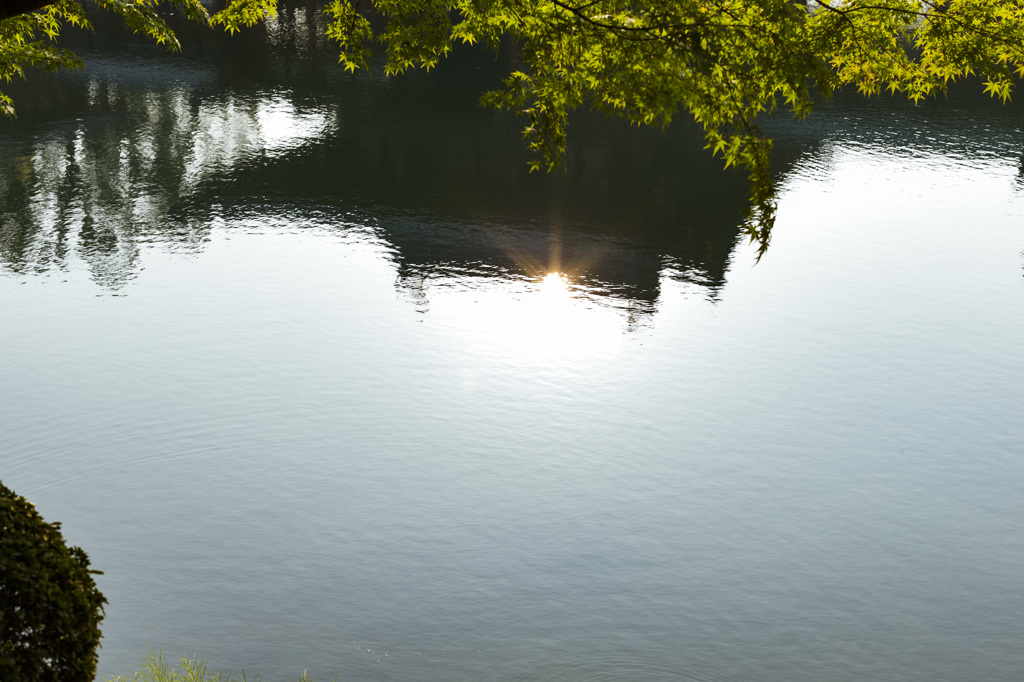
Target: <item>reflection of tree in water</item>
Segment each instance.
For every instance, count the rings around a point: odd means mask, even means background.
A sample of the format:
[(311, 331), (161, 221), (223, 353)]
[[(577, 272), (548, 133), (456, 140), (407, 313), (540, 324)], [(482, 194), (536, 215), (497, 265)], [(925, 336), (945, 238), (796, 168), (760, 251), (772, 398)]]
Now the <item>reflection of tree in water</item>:
[(199, 252), (219, 219), (288, 214), (318, 216), (318, 222), (341, 223), (352, 210), (369, 217), (377, 235), (393, 245), (399, 286), (421, 306), (428, 306), (429, 288), (462, 278), (536, 278), (551, 268), (564, 272), (583, 293), (640, 321), (656, 309), (662, 275), (720, 287), (746, 193), (741, 177), (723, 173), (687, 135), (666, 136), (580, 119), (566, 174), (547, 177), (527, 173), (517, 120), (477, 108), (475, 98), (493, 79), (493, 56), (458, 58), (432, 75), (414, 74), (402, 79), (341, 78), (333, 64), (330, 79), (320, 73), (311, 8), (299, 7), (283, 13), (259, 41), (246, 37), (255, 61), (265, 64), (257, 87), (251, 74), (235, 79), (237, 51), (206, 49), (222, 61), (151, 59), (140, 64), (134, 52), (93, 55), (86, 74), (34, 79), (30, 97), (22, 98), (21, 121), (0, 126), (0, 259), (15, 273), (63, 271), (80, 259), (100, 285), (117, 291), (139, 271), (147, 245), (187, 253)]
[(598, 305), (615, 308), (638, 328), (656, 311), (662, 270), (658, 254), (636, 248), (627, 248), (602, 236), (535, 225), (469, 224), (450, 223), (441, 226), (429, 215), (405, 216), (388, 220), (379, 231), (382, 236), (401, 247), (396, 255), (397, 287), (424, 312), (429, 306), (430, 290), (440, 288), (472, 288), (476, 282), (498, 279), (525, 285), (538, 282), (551, 272), (561, 273), (571, 286), (573, 297)]
[(69, 259), (74, 253), (88, 264), (97, 282), (112, 289), (119, 288), (135, 269), (138, 253), (132, 220), (126, 213), (124, 204), (111, 195), (111, 183), (94, 181), (104, 175), (106, 160), (95, 156), (80, 138), (67, 141), (49, 140), (27, 154), (10, 157), (15, 167), (5, 169), (2, 196), (0, 200), (0, 253), (14, 272), (42, 272), (68, 269)]
[[(288, 2), (279, 19), (260, 30), (229, 38), (180, 26), (185, 57), (165, 57), (100, 21), (95, 38), (83, 33), (74, 47), (88, 60), (86, 75), (33, 76), (31, 87), (13, 88), (21, 119), (0, 124), (0, 262), (16, 273), (62, 271), (82, 261), (99, 284), (115, 291), (138, 273), (146, 246), (187, 253), (199, 252), (219, 220), (315, 215), (318, 224), (345, 225), (354, 211), (389, 245), (401, 289), (425, 311), (431, 288), (478, 279), (538, 278), (551, 268), (564, 272), (582, 294), (640, 319), (656, 309), (664, 279), (686, 282), (713, 298), (723, 284), (747, 190), (743, 177), (725, 172), (701, 147), (699, 134), (629, 129), (582, 115), (573, 121), (567, 172), (546, 176), (527, 173), (518, 120), (476, 107), (478, 93), (495, 85), (507, 64), (485, 52), (460, 52), (429, 75), (414, 73), (395, 79), (344, 75), (323, 43), (315, 2)], [(836, 100), (848, 115), (812, 117), (797, 127), (777, 116), (765, 125), (776, 138), (780, 172), (823, 139), (852, 139), (890, 146), (936, 145), (937, 152), (971, 156), (979, 145), (973, 111), (988, 102), (960, 101), (955, 92), (951, 102), (917, 107), (890, 101)], [(991, 148), (1017, 128), (1011, 123), (995, 125)], [(875, 124), (898, 114), (912, 122), (898, 128)], [(994, 122), (1016, 114), (1002, 108), (984, 114)], [(944, 134), (929, 142), (917, 138), (930, 129)], [(1024, 158), (1016, 182), (1024, 189)]]
[(16, 273), (66, 268), (72, 253), (87, 263), (96, 281), (107, 288), (120, 288), (139, 268), (139, 243), (154, 243), (176, 251), (196, 251), (210, 235), (209, 211), (181, 211), (182, 202), (215, 177), (229, 175), (250, 156), (274, 154), (312, 135), (323, 134), (324, 112), (298, 116), (289, 101), (272, 97), (256, 101), (227, 97), (209, 101), (197, 100), (181, 87), (163, 91), (124, 89), (113, 83), (91, 81), (87, 90), (89, 115), (71, 126), (61, 126), (45, 138), (9, 143), (2, 174), (3, 194), (0, 200), (2, 258)]

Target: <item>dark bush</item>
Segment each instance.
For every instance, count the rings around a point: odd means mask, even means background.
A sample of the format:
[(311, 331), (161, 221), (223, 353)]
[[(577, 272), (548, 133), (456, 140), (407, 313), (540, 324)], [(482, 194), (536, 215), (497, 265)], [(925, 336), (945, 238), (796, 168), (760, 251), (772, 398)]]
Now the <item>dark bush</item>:
[(61, 534), (59, 523), (46, 523), (30, 502), (0, 484), (0, 680), (15, 682), (94, 682), (101, 634), (99, 627), (106, 601), (96, 586), (86, 553), (78, 547), (67, 547)]

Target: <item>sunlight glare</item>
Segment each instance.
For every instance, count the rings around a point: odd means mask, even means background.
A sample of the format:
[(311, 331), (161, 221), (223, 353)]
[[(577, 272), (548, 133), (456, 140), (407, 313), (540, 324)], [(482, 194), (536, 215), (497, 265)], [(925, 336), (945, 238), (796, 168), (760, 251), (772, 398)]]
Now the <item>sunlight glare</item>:
[(561, 273), (555, 272), (550, 272), (541, 280), (541, 294), (551, 301), (568, 299), (570, 296), (569, 287), (567, 282)]
[(438, 292), (432, 299), (431, 312), (450, 325), (461, 328), (491, 353), (498, 353), (504, 358), (530, 363), (540, 363), (595, 360), (622, 341), (622, 320), (614, 312), (596, 307), (577, 295), (568, 279), (559, 272), (548, 272), (541, 279), (526, 283), (525, 288), (504, 286), (494, 287), (494, 282), (478, 282), (479, 287), (467, 290)]

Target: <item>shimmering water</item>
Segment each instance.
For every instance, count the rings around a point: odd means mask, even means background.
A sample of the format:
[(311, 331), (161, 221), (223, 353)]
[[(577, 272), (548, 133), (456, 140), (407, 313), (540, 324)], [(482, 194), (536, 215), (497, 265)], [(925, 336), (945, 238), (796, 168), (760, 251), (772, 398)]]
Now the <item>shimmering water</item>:
[(433, 74), (393, 78), (343, 75), (317, 39), (310, 5), (297, 5), (271, 30), (232, 39), (193, 35), (177, 58), (99, 26), (98, 36), (75, 39), (89, 66), (84, 74), (37, 78), (15, 92), (20, 118), (0, 125), (0, 476), (90, 553), (108, 599), (100, 673), (129, 673), (148, 645), (288, 681), (303, 671), (346, 680), (694, 680), (705, 681), (1020, 680), (1024, 662), (1024, 223), (1023, 114), (960, 91), (926, 106), (841, 98), (804, 123), (774, 120), (781, 192), (775, 241), (760, 265), (737, 231), (746, 191), (742, 176), (722, 172), (687, 126), (655, 133), (580, 117), (565, 175), (528, 175), (516, 119), (474, 107), (476, 93), (494, 83), (505, 59), (465, 53)]

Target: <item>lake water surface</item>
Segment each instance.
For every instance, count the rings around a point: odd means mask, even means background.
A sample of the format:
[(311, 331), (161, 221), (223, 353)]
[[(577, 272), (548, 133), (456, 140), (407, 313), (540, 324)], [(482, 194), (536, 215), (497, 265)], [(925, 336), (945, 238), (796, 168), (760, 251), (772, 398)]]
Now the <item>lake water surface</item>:
[(777, 141), (779, 217), (772, 246), (760, 264), (738, 230), (747, 192), (743, 175), (723, 171), (688, 125), (654, 133), (583, 116), (573, 124), (566, 173), (529, 175), (516, 118), (476, 107), (476, 95), (495, 84), (507, 57), (462, 53), (431, 74), (347, 76), (335, 66), (308, 3), (293, 5), (272, 28), (231, 38), (189, 33), (178, 58), (100, 24), (96, 35), (74, 37), (88, 70), (11, 87), (20, 118), (0, 124), (0, 477), (89, 552), (108, 600), (100, 674), (129, 674), (148, 646), (290, 681), (306, 669), (325, 680), (651, 680), (785, 682), (1021, 680), (1024, 663), (1024, 114), (964, 90), (925, 105), (841, 97), (800, 124), (779, 116), (765, 125)]

